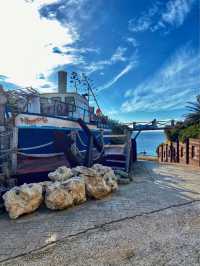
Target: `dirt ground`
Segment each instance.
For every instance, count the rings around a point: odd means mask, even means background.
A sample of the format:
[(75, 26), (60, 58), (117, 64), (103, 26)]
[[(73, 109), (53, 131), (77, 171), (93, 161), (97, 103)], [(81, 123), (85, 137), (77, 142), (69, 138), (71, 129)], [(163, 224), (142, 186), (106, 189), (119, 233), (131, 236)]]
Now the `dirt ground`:
[(87, 265), (131, 265), (160, 266), (168, 265), (172, 266), (179, 265), (183, 266), (200, 265), (200, 171), (176, 165), (157, 164), (157, 162), (139, 161), (134, 165), (134, 181), (128, 185), (121, 186), (118, 192), (100, 201), (89, 201), (82, 205), (65, 211), (54, 212), (42, 207), (33, 214), (24, 216), (14, 221), (10, 220), (6, 214), (0, 214), (0, 265)]

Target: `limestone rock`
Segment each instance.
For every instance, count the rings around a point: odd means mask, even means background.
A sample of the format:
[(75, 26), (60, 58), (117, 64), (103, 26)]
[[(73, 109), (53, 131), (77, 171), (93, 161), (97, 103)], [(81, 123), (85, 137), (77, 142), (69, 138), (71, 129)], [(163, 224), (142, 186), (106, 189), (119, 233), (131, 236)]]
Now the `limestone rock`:
[(55, 171), (48, 174), (49, 179), (53, 181), (65, 181), (72, 177), (73, 175), (73, 173), (71, 169), (66, 167), (67, 166), (60, 166), (62, 167), (58, 167)]
[(42, 182), (37, 183), (40, 184), (42, 186), (43, 194), (45, 194), (47, 186), (48, 186), (53, 183), (50, 181), (44, 181)]
[(76, 205), (80, 204), (86, 201), (86, 197), (85, 182), (83, 178), (79, 177), (74, 177), (65, 182), (66, 186), (68, 186), (70, 190), (71, 188), (73, 200), (73, 204)]
[(100, 199), (105, 197), (106, 196), (110, 193), (111, 193), (111, 188), (108, 184), (107, 186), (105, 179), (103, 177), (99, 175), (91, 176), (87, 175), (89, 176), (85, 176), (86, 192), (86, 194), (90, 197), (97, 199)]
[(112, 192), (117, 190), (118, 188), (117, 177), (114, 175), (112, 175), (112, 172), (110, 172), (106, 173), (103, 177), (103, 178), (108, 186), (110, 187)]
[(73, 167), (72, 171), (75, 176), (96, 176), (97, 174), (96, 170), (94, 169), (83, 166), (78, 166), (74, 168)]
[(86, 192), (87, 196), (90, 197), (97, 199), (100, 199), (104, 197), (110, 193), (112, 191), (110, 186), (106, 183), (106, 181), (103, 176), (104, 176), (105, 170), (102, 172), (98, 171), (101, 167), (101, 165), (99, 165), (95, 168), (89, 168), (82, 166), (78, 166), (72, 169), (73, 173), (80, 176), (81, 177), (85, 180)]
[(84, 178), (86, 187), (86, 193), (88, 197), (91, 197), (96, 199), (100, 199), (104, 197), (113, 191), (117, 189), (118, 186), (116, 180), (117, 182), (116, 177), (112, 169), (112, 168), (104, 166), (100, 164), (96, 164), (91, 167), (93, 168), (88, 168), (83, 166), (79, 166), (75, 168), (72, 169), (73, 173), (80, 176)]
[(98, 174), (99, 175), (103, 177), (107, 185), (111, 187), (111, 191), (114, 191), (118, 189), (117, 178), (112, 168), (110, 167), (104, 166), (100, 164), (95, 164), (92, 166), (92, 170), (93, 168)]
[(109, 172), (113, 174), (114, 174), (114, 172), (111, 167), (106, 166), (99, 164), (95, 164), (92, 166), (92, 170), (93, 169), (98, 172), (99, 175), (103, 176), (107, 173)]
[(56, 182), (51, 184), (46, 188), (45, 201), (46, 206), (50, 209), (55, 210), (59, 210), (64, 209), (70, 207), (74, 205), (80, 204), (86, 201), (85, 184), (84, 180), (82, 178), (78, 177), (74, 177), (64, 182)]
[(69, 207), (73, 205), (73, 198), (71, 189), (67, 186), (66, 187), (65, 182), (61, 183), (59, 182), (55, 182), (46, 187), (45, 200), (46, 207), (53, 210), (61, 210)]
[(5, 207), (9, 214), (10, 218), (15, 219), (19, 217), (20, 215), (33, 212), (34, 211), (39, 207), (43, 200), (42, 191), (42, 186), (43, 185), (34, 183), (32, 184), (24, 184), (21, 186), (12, 188), (12, 189), (7, 192), (3, 195), (4, 203)]

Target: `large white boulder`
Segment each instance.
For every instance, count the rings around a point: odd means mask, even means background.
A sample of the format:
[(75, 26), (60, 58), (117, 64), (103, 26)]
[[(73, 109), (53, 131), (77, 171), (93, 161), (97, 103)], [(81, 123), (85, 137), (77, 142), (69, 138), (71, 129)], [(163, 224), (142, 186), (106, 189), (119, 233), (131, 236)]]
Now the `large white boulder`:
[(83, 178), (79, 177), (74, 177), (66, 181), (66, 186), (67, 185), (70, 190), (71, 188), (73, 200), (73, 204), (76, 205), (80, 204), (86, 201), (86, 195), (85, 182)]
[(107, 173), (110, 172), (114, 174), (114, 172), (111, 167), (105, 166), (101, 164), (95, 164), (92, 166), (92, 170), (93, 169), (98, 172), (98, 174), (103, 176)]
[(5, 207), (9, 214), (10, 218), (15, 219), (19, 217), (20, 215), (33, 212), (34, 211), (39, 207), (43, 200), (43, 196), (42, 195), (43, 189), (41, 184), (38, 184), (35, 183), (31, 184), (23, 184), (22, 186), (16, 187), (13, 188), (4, 194), (3, 196)]
[(74, 177), (64, 182), (57, 182), (53, 183), (46, 187), (45, 202), (46, 206), (50, 209), (54, 210), (58, 210), (65, 209), (74, 205), (80, 204), (86, 201), (85, 184), (84, 180), (78, 177)]
[(65, 166), (60, 166), (62, 167), (58, 167), (54, 172), (50, 172), (48, 175), (49, 179), (53, 181), (61, 181), (59, 182), (65, 181), (72, 177), (73, 175), (73, 173), (71, 169)]
[(73, 173), (82, 177), (85, 181), (86, 189), (86, 193), (88, 197), (91, 197), (96, 199), (100, 199), (106, 196), (113, 191), (117, 189), (117, 185), (116, 178), (113, 171), (110, 167), (105, 167), (99, 164), (95, 164), (92, 168), (88, 168), (83, 166), (79, 166), (77, 167), (72, 169)]
[(111, 188), (106, 182), (104, 178), (101, 177), (103, 176), (97, 175), (92, 176), (86, 175), (88, 176), (84, 176), (86, 187), (86, 192), (87, 196), (92, 198), (99, 199), (103, 198), (106, 196), (111, 193)]
[(73, 205), (73, 199), (71, 190), (66, 186), (64, 182), (62, 183), (58, 182), (54, 182), (46, 187), (45, 200), (46, 207), (53, 210), (61, 210), (69, 207)]
[(117, 178), (116, 176), (111, 173), (113, 172), (109, 172), (105, 174), (104, 174), (103, 178), (108, 186), (110, 187), (112, 192), (116, 191), (118, 189), (118, 185)]
[(114, 191), (118, 189), (117, 178), (112, 168), (107, 166), (104, 166), (100, 164), (95, 164), (92, 166), (92, 170), (93, 168), (97, 173), (98, 175), (102, 176), (102, 177), (105, 181), (108, 186), (110, 186), (112, 192), (113, 191)]

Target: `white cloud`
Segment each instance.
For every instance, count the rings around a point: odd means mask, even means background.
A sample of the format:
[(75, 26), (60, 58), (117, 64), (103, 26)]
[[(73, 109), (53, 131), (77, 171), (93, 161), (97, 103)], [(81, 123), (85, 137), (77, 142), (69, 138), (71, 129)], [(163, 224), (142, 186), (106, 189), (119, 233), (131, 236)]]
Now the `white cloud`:
[(169, 0), (165, 5), (161, 2), (155, 2), (153, 6), (149, 9), (148, 10), (143, 12), (140, 17), (132, 18), (134, 19), (129, 20), (129, 30), (133, 32), (143, 32), (149, 30), (153, 32), (162, 29), (173, 27), (180, 27), (184, 22), (187, 16), (191, 10), (193, 5), (195, 2), (195, 0)]
[(109, 110), (106, 110), (106, 114), (110, 117), (114, 117), (119, 114), (119, 111), (113, 108)]
[(153, 6), (146, 11), (144, 11), (141, 15), (141, 16), (134, 18), (130, 20), (129, 21), (128, 26), (130, 31), (135, 32), (142, 32), (148, 30), (153, 24), (153, 19), (152, 19), (159, 11), (158, 3), (156, 1)]
[(131, 37), (129, 37), (125, 40), (129, 43), (132, 44), (133, 47), (137, 47), (138, 46), (138, 42), (135, 38)]
[(131, 61), (126, 67), (111, 80), (105, 84), (99, 87), (97, 90), (100, 91), (107, 89), (113, 85), (122, 77), (129, 72), (137, 65), (137, 61), (135, 60), (136, 61)]
[(192, 101), (197, 94), (199, 93), (200, 89), (200, 54), (191, 49), (190, 45), (186, 45), (176, 52), (166, 64), (151, 78), (142, 83), (134, 89), (126, 91), (125, 95), (124, 95), (126, 99), (121, 107), (121, 112), (147, 111), (174, 110), (180, 109), (185, 107), (187, 101)]
[(162, 15), (162, 21), (169, 24), (174, 25), (177, 27), (181, 26), (183, 23), (187, 15), (190, 11), (192, 7), (192, 2), (193, 4), (194, 0), (176, 0), (174, 1), (170, 1), (167, 3), (166, 10)]
[(94, 73), (94, 72), (102, 70), (107, 66), (112, 66), (114, 64), (121, 62), (125, 62), (129, 59), (125, 56), (127, 49), (128, 48), (119, 46), (115, 51), (111, 57), (109, 59), (97, 61), (95, 62), (90, 63), (92, 64), (86, 65), (84, 67), (84, 71), (88, 72), (86, 73), (89, 74)]
[(31, 85), (35, 87), (44, 85), (44, 80), (36, 78), (41, 73), (47, 76), (55, 66), (72, 63), (77, 59), (72, 55), (68, 55), (52, 53), (52, 47), (56, 46), (61, 47), (67, 44), (69, 45), (74, 43), (77, 38), (76, 32), (72, 32), (70, 28), (61, 26), (58, 21), (50, 20), (39, 17), (38, 8), (42, 5), (56, 1), (44, 0), (37, 0), (32, 3), (28, 3), (23, 0), (8, 0), (0, 2), (0, 30), (1, 34), (0, 51), (0, 74), (8, 77), (8, 81), (23, 86), (27, 86)]
[(147, 16), (142, 16), (141, 18), (137, 19), (133, 19), (129, 20), (129, 30), (133, 32), (140, 32), (145, 31), (149, 29), (152, 23), (150, 18)]
[(127, 49), (128, 48), (119, 46), (116, 50), (115, 52), (112, 56), (110, 61), (114, 63), (117, 62), (121, 62), (119, 61), (124, 62), (128, 59), (125, 57), (125, 51), (126, 53)]

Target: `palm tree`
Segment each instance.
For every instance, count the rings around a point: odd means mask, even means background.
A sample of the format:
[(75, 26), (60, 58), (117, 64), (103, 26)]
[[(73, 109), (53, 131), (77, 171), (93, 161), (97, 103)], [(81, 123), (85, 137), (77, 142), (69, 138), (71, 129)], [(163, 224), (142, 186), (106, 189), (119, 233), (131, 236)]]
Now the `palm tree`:
[(196, 97), (197, 101), (195, 102), (188, 102), (189, 106), (186, 107), (189, 109), (190, 113), (186, 115), (186, 122), (189, 122), (191, 124), (200, 124), (200, 95), (199, 95)]

